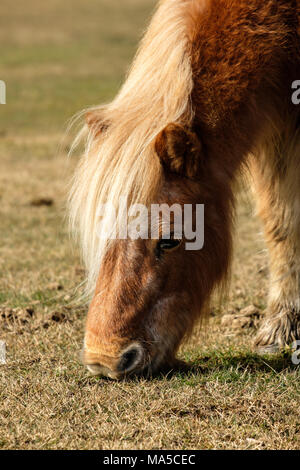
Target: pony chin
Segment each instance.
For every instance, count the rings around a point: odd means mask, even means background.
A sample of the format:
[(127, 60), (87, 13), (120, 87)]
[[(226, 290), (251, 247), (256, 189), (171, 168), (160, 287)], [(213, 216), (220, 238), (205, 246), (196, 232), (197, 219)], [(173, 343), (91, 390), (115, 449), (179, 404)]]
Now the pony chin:
[[(193, 323), (193, 316), (191, 313), (192, 307), (190, 310), (186, 309), (185, 313), (179, 313), (180, 309), (178, 305), (178, 297), (175, 295), (162, 300), (157, 303), (150, 316), (151, 320), (151, 324), (147, 325), (147, 335), (151, 338), (150, 343), (155, 346), (151, 359), (149, 369), (153, 374), (159, 370), (171, 370), (180, 362), (176, 357), (178, 349), (184, 338), (188, 337), (192, 329)], [(171, 312), (176, 312), (179, 320), (175, 323), (169, 320), (168, 325), (164, 324), (167, 320), (167, 314)]]

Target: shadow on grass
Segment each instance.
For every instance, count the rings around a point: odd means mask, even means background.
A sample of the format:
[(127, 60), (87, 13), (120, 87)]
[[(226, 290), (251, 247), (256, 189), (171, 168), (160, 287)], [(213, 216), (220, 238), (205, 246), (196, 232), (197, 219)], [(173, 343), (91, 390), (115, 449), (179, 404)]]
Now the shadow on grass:
[(173, 377), (179, 374), (181, 377), (195, 375), (210, 375), (216, 373), (235, 371), (240, 375), (246, 372), (249, 374), (268, 373), (292, 372), (300, 368), (293, 364), (291, 351), (284, 351), (280, 353), (272, 355), (261, 355), (250, 352), (234, 352), (229, 350), (222, 352), (213, 352), (209, 355), (205, 355), (192, 358), (186, 362), (178, 362), (177, 366), (167, 373), (167, 377)]
[[(182, 379), (199, 378), (218, 378), (231, 381), (240, 380), (245, 373), (252, 375), (254, 379), (257, 374), (267, 373), (271, 377), (282, 372), (288, 373), (289, 372), (300, 371), (300, 367), (293, 364), (291, 351), (286, 351), (277, 354), (265, 356), (250, 352), (238, 352), (229, 350), (227, 351), (216, 351), (208, 354), (186, 358), (186, 362), (179, 360), (171, 367), (166, 367), (162, 370), (156, 373), (152, 373), (146, 372), (140, 375), (134, 376), (127, 376), (121, 380), (126, 382), (137, 383), (141, 380), (151, 381), (154, 380), (170, 380), (176, 378)], [(111, 382), (111, 379), (102, 377), (93, 377), (92, 380), (100, 380), (106, 382)]]

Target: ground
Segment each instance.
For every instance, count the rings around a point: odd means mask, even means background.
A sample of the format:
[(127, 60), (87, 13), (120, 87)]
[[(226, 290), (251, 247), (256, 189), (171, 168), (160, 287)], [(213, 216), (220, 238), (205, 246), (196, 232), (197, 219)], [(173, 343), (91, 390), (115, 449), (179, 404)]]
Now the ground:
[[(77, 249), (69, 238), (64, 216), (67, 184), (76, 161), (66, 159), (71, 137), (64, 137), (68, 119), (82, 108), (109, 100), (114, 96), (126, 72), (155, 2), (151, 0), (59, 0), (18, 2), (18, 8), (13, 10), (11, 0), (1, 0), (0, 14), (0, 79), (7, 83), (7, 105), (0, 105), (0, 209), (1, 231), (0, 260), (0, 339), (7, 343), (7, 364), (0, 366), (0, 449), (251, 449), (297, 449), (300, 443), (299, 404), (299, 367), (293, 366), (289, 352), (269, 357), (258, 357), (252, 349), (252, 341), (258, 321), (266, 306), (268, 267), (259, 221), (254, 216), (251, 200), (242, 187), (238, 212), (232, 284), (228, 301), (214, 305), (208, 326), (197, 328), (189, 342), (180, 349), (180, 357), (193, 365), (189, 371), (160, 376), (150, 380), (140, 379), (118, 383), (90, 377), (77, 358), (81, 348), (87, 307), (78, 299), (84, 274)], [(253, 304), (252, 317), (239, 313)]]

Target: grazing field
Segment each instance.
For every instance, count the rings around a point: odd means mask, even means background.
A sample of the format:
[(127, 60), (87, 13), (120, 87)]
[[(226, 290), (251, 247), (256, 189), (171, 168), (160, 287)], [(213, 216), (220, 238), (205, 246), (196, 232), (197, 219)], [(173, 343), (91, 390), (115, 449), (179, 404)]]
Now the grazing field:
[(257, 357), (251, 346), (257, 325), (266, 305), (268, 269), (260, 225), (253, 215), (251, 200), (243, 189), (238, 210), (236, 248), (231, 289), (227, 304), (213, 306), (209, 323), (196, 331), (180, 352), (180, 357), (192, 363), (189, 370), (156, 377), (151, 380), (139, 379), (117, 383), (98, 378), (90, 378), (78, 359), (82, 341), (87, 307), (78, 300), (84, 275), (77, 250), (68, 235), (64, 209), (67, 183), (76, 162), (66, 160), (71, 138), (64, 136), (67, 120), (82, 108), (112, 99), (122, 81), (154, 4), (155, 0), (52, 0), (48, 3), (37, 0), (18, 1), (15, 9), (9, 0), (0, 0), (0, 78), (7, 84), (7, 104), (0, 107), (0, 339), (7, 343), (7, 364), (0, 366), (0, 449), (271, 449), (300, 449), (299, 391), (299, 368), (292, 364), (290, 352), (268, 357)]

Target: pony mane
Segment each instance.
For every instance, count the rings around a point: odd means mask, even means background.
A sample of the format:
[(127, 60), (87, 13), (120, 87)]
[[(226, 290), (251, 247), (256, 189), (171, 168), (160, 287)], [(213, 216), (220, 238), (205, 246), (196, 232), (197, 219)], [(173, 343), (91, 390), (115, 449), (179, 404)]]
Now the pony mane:
[(180, 122), (190, 126), (193, 120), (191, 97), (193, 86), (193, 79), (187, 25), (187, 8), (195, 0), (162, 0), (143, 39), (126, 81), (114, 101), (107, 105), (95, 107), (91, 110), (105, 123), (99, 137), (85, 124), (76, 139), (76, 144), (84, 138), (85, 149), (73, 179), (69, 199), (69, 208), (71, 229), (79, 237), (83, 257), (87, 270), (87, 294), (90, 295), (95, 288), (102, 260), (110, 244), (109, 237), (106, 232), (99, 233), (99, 218), (97, 212), (100, 205), (110, 202), (117, 208), (121, 197), (126, 198), (129, 205), (138, 203), (148, 206), (154, 200), (162, 181), (162, 168), (154, 150), (154, 142), (158, 134), (171, 122)]

